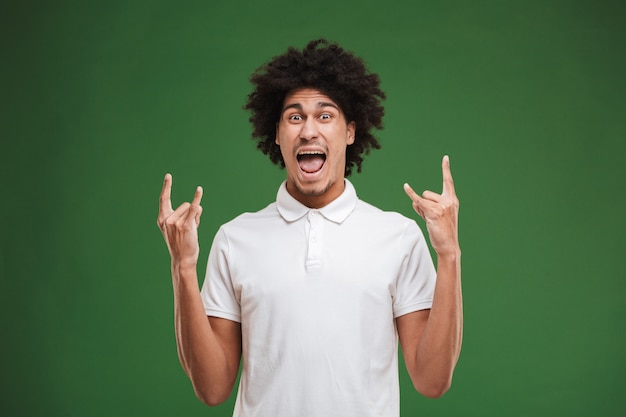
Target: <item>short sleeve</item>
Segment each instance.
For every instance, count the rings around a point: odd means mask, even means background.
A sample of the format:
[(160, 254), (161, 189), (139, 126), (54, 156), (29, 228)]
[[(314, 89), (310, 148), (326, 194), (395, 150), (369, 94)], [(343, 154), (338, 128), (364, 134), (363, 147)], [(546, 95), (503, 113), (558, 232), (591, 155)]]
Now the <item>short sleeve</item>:
[(430, 309), (432, 305), (436, 279), (436, 271), (424, 236), (421, 230), (414, 221), (410, 221), (407, 226), (400, 241), (400, 251), (404, 256), (396, 282), (396, 289), (393, 304), (394, 318), (419, 310)]
[(226, 234), (222, 226), (215, 236), (209, 255), (206, 274), (201, 293), (201, 297), (205, 311), (208, 316), (218, 317), (238, 322), (241, 322), (241, 310), (239, 301), (234, 289), (228, 261), (229, 246)]

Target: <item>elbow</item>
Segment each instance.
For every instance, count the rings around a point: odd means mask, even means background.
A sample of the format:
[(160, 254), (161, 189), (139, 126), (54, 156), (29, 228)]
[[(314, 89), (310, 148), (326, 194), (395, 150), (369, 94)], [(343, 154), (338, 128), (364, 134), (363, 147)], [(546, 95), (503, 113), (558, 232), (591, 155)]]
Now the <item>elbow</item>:
[(201, 393), (196, 393), (196, 396), (205, 404), (212, 407), (217, 406), (225, 402), (228, 398), (228, 396), (227, 396), (206, 395)]
[(432, 386), (434, 387), (429, 387), (425, 389), (419, 390), (421, 394), (428, 398), (435, 399), (442, 397), (445, 393), (449, 390), (450, 386)]
[(216, 399), (212, 398), (207, 398), (203, 397), (201, 398), (200, 398), (203, 403), (208, 406), (213, 407), (217, 406), (225, 402), (225, 399), (221, 399), (217, 398)]
[(225, 402), (230, 396), (230, 392), (225, 391), (223, 392), (218, 392), (210, 390), (201, 390), (194, 387), (195, 394), (199, 400), (208, 406), (214, 407), (219, 405)]
[(448, 392), (451, 386), (451, 378), (441, 381), (426, 381), (422, 383), (414, 383), (414, 387), (419, 393), (428, 398), (435, 399), (442, 397), (446, 393)]
[(190, 372), (189, 376), (196, 396), (205, 405), (213, 407), (221, 404), (228, 400), (233, 390), (237, 375), (236, 373), (232, 375), (227, 379), (216, 379), (208, 378), (204, 375), (200, 373), (192, 374)]

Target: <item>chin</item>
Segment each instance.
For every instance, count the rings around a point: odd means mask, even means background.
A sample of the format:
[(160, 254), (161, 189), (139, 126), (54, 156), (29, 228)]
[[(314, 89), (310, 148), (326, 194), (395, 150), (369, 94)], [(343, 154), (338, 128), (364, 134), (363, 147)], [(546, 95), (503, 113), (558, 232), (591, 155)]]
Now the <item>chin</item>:
[(316, 197), (324, 195), (331, 187), (331, 184), (327, 183), (328, 184), (312, 184), (306, 185), (299, 184), (297, 187), (298, 191), (305, 196)]

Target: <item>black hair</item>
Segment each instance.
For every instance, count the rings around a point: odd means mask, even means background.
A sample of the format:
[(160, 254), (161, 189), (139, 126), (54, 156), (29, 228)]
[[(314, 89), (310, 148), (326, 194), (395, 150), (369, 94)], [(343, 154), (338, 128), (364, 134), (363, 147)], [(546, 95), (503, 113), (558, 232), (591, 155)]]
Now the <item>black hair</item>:
[(255, 88), (248, 96), (244, 109), (251, 111), (250, 121), (253, 126), (252, 137), (257, 140), (257, 148), (269, 156), (272, 162), (284, 168), (284, 162), (279, 146), (275, 143), (276, 127), (281, 115), (283, 103), (287, 94), (300, 88), (312, 88), (318, 90), (336, 102), (344, 113), (347, 123), (356, 122), (355, 142), (347, 148), (345, 176), (350, 176), (355, 166), (360, 173), (364, 155), (369, 153), (372, 148), (379, 149), (381, 145), (371, 132), (373, 128), (382, 129), (382, 120), (384, 109), (381, 102), (386, 96), (380, 88), (380, 76), (368, 72), (362, 59), (343, 49), (336, 43), (321, 39), (310, 41), (302, 51), (291, 47), (282, 55), (277, 56), (257, 69), (249, 79)]

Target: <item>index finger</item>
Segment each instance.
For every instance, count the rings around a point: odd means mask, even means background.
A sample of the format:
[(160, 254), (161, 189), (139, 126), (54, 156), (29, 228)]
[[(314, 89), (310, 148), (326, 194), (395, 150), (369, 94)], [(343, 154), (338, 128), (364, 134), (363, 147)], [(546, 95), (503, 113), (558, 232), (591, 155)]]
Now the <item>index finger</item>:
[(454, 183), (453, 180), (450, 168), (450, 164), (449, 155), (444, 155), (442, 162), (443, 186), (442, 195), (448, 195), (450, 194), (455, 195)]
[(171, 213), (172, 211), (171, 198), (172, 176), (168, 172), (165, 176), (160, 196), (160, 213), (164, 215), (164, 212)]

